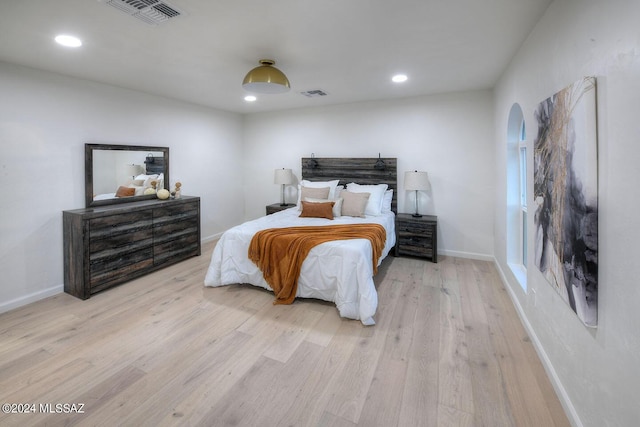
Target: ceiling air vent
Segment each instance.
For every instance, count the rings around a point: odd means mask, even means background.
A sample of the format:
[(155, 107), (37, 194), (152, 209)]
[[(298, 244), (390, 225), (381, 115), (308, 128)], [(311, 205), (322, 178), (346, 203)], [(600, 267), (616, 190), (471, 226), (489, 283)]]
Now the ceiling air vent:
[(319, 90), (312, 90), (301, 92), (300, 93), (305, 96), (311, 98), (313, 98), (327, 96), (328, 94), (327, 92), (317, 89)]
[(165, 1), (153, 0), (99, 0), (99, 1), (115, 8), (144, 22), (151, 25), (159, 25), (171, 19), (185, 14)]

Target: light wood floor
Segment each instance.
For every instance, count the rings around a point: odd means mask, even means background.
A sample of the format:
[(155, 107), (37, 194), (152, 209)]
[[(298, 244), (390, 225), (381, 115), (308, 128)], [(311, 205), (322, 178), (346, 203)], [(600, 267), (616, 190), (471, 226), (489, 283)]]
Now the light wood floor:
[(202, 284), (213, 244), (204, 245), (203, 255), (102, 293), (83, 301), (61, 294), (0, 315), (0, 403), (33, 403), (39, 413), (43, 404), (81, 404), (85, 414), (0, 414), (0, 425), (71, 425), (140, 426), (179, 425), (227, 426), (530, 426), (537, 427), (566, 426), (570, 425), (539, 360), (491, 263), (443, 256), (438, 264), (407, 258), (387, 257), (376, 278), (380, 301), (375, 326), (365, 327), (358, 321), (340, 319), (333, 304), (312, 300), (298, 300), (291, 306), (272, 306), (272, 293), (245, 285), (206, 289)]

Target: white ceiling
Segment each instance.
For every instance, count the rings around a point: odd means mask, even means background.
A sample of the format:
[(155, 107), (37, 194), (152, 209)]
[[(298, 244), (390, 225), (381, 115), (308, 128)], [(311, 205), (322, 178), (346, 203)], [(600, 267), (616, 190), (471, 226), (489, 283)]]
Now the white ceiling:
[[(243, 113), (414, 96), (437, 93), (491, 88), (552, 0), (166, 0), (185, 14), (156, 26), (149, 25), (97, 0), (0, 0), (0, 60), (195, 103), (229, 111)], [(291, 81), (291, 91), (284, 94), (259, 95), (256, 102), (250, 104), (242, 100), (246, 93), (241, 86), (242, 78), (262, 58), (272, 58)], [(52, 39), (59, 33), (74, 34), (83, 40), (83, 47), (74, 50), (57, 45)], [(330, 94), (321, 98), (307, 98), (299, 92), (320, 89)], [(400, 85), (390, 82), (391, 75), (399, 72), (407, 74), (410, 80)]]

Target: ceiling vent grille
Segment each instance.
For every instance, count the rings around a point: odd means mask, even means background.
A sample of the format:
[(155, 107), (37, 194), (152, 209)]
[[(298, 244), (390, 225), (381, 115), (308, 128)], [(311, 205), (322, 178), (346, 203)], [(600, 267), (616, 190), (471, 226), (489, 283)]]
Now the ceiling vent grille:
[(313, 98), (327, 96), (328, 94), (327, 92), (317, 89), (319, 90), (312, 90), (301, 92), (300, 93), (305, 96), (311, 98)]
[(99, 1), (115, 8), (150, 25), (159, 25), (173, 18), (184, 15), (185, 14), (165, 1), (153, 0), (99, 0)]

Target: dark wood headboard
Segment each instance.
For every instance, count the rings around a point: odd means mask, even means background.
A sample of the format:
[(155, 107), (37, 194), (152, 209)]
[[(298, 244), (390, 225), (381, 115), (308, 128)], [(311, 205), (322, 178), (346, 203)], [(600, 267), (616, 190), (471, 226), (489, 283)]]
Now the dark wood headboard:
[(145, 164), (146, 174), (159, 174), (165, 172), (165, 163), (163, 157), (155, 157), (151, 154), (146, 157), (144, 162)]
[(302, 172), (302, 178), (311, 181), (325, 181), (339, 179), (339, 185), (345, 185), (352, 182), (365, 185), (372, 184), (387, 184), (389, 189), (393, 189), (392, 211), (397, 214), (397, 158), (313, 158), (301, 158)]

